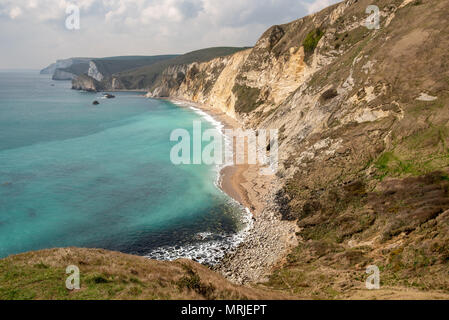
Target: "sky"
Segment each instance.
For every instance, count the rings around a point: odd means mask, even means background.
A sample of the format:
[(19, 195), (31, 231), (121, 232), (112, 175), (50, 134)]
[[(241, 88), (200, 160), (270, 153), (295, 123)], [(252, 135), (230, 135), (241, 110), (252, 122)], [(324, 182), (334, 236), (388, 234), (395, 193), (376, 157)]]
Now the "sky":
[[(58, 59), (74, 57), (100, 57), (130, 55), (180, 54), (203, 48), (219, 46), (253, 46), (263, 32), (272, 25), (286, 23), (318, 11), (340, 0), (71, 0), (0, 0), (0, 69), (41, 69)], [(75, 4), (79, 10), (79, 29), (67, 29), (66, 20), (73, 23), (74, 11), (65, 11)]]

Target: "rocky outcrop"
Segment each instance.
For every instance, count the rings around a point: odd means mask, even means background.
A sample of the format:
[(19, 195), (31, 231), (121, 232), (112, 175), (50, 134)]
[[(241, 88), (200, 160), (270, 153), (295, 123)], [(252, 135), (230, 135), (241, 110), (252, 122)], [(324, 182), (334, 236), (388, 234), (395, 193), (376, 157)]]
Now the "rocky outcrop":
[(89, 64), (89, 69), (87, 75), (100, 82), (104, 79), (104, 75), (100, 73), (100, 72), (97, 67), (97, 66), (94, 61), (90, 61)]
[(176, 66), (171, 66), (165, 69), (155, 82), (153, 85), (153, 89), (148, 92), (147, 97), (162, 98), (171, 96), (174, 93), (179, 89), (180, 85), (184, 82), (188, 68), (188, 65), (174, 65)]
[(86, 75), (81, 75), (72, 80), (72, 89), (77, 90), (91, 91), (92, 92), (102, 91), (102, 88), (101, 83), (90, 77)]

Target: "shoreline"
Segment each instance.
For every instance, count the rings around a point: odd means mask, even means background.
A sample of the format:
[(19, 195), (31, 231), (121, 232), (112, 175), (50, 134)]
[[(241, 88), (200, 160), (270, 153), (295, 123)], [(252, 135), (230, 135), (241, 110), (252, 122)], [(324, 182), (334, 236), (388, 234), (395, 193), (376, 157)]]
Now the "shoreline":
[[(249, 209), (252, 215), (257, 215), (256, 209), (257, 205), (255, 203), (258, 199), (249, 196), (247, 188), (242, 185), (248, 182), (244, 174), (249, 170), (250, 165), (245, 164), (241, 165), (231, 164), (220, 167), (218, 174), (218, 187), (225, 193), (244, 207)], [(177, 99), (161, 99), (166, 100), (178, 105), (195, 108), (205, 113), (223, 126), (222, 130), (229, 129), (240, 129), (241, 127), (238, 121), (232, 118), (224, 113), (217, 110), (209, 109), (205, 106), (200, 104), (185, 100)], [(225, 137), (225, 133), (223, 130), (222, 133)]]
[[(242, 165), (231, 164), (223, 167), (219, 171), (218, 187), (233, 200), (237, 202), (249, 211), (252, 217), (252, 225), (243, 241), (234, 249), (226, 253), (223, 259), (211, 269), (220, 273), (229, 280), (238, 284), (261, 282), (266, 281), (275, 266), (280, 264), (292, 248), (297, 245), (297, 227), (296, 223), (282, 220), (278, 209), (275, 203), (275, 192), (281, 185), (276, 176), (263, 176), (259, 174), (259, 166), (246, 164)], [(167, 98), (161, 100), (167, 100), (179, 106), (192, 107), (200, 110), (222, 124), (224, 129), (237, 129), (242, 128), (239, 122), (220, 110), (213, 109), (201, 104), (186, 100), (175, 98)]]

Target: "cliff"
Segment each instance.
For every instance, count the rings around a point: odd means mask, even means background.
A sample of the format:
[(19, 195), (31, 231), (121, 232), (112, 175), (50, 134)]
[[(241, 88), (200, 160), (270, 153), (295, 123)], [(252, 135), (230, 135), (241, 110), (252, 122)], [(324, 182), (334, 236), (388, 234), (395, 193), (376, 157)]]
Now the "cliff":
[(40, 74), (51, 74), (53, 80), (71, 80), (77, 76), (87, 72), (88, 68), (88, 63), (91, 58), (70, 58), (68, 59), (61, 59), (45, 68), (40, 71)]
[[(146, 61), (144, 65), (140, 67), (136, 67), (130, 68), (129, 63), (130, 57), (122, 57), (122, 59), (109, 58), (101, 59), (96, 59), (92, 61), (88, 74), (92, 78), (100, 83), (98, 90), (148, 90), (157, 86), (161, 87), (158, 91), (163, 92), (167, 80), (173, 79), (176, 82), (170, 82), (168, 86), (174, 86), (181, 83), (184, 79), (184, 71), (186, 66), (192, 63), (209, 61), (215, 58), (229, 55), (245, 49), (246, 48), (224, 47), (213, 47), (194, 51), (178, 56), (158, 56), (152, 57), (151, 61)], [(174, 74), (175, 70), (178, 73)]]
[(147, 66), (161, 61), (177, 57), (179, 55), (159, 55), (157, 56), (121, 56), (101, 58), (77, 58), (61, 59), (45, 68), (40, 71), (40, 74), (51, 74), (53, 80), (72, 80), (81, 75), (87, 75), (100, 82), (104, 79), (113, 75), (113, 74)]
[(72, 80), (76, 78), (78, 76), (84, 74), (88, 71), (89, 67), (89, 64), (85, 61), (77, 61), (73, 63), (73, 64), (66, 68), (57, 68), (54, 72), (52, 78), (52, 80)]
[[(348, 0), (312, 15), (284, 25), (274, 26), (265, 32), (253, 48), (225, 57), (165, 70), (161, 81), (150, 89), (147, 97), (169, 97), (194, 101), (224, 112), (240, 121), (244, 127), (280, 129), (280, 168), (277, 175), (281, 187), (274, 191), (277, 205), (284, 219), (297, 221), (299, 246), (291, 253), (286, 264), (275, 272), (269, 283), (276, 288), (295, 291), (342, 292), (364, 286), (356, 274), (363, 274), (365, 266), (372, 264), (380, 266), (384, 285), (411, 287), (449, 291), (449, 280), (444, 276), (449, 270), (449, 201), (447, 197), (449, 170), (448, 136), (449, 67), (449, 38), (445, 36), (448, 9), (443, 1), (376, 1), (380, 10), (380, 29), (368, 29), (365, 24), (369, 1)], [(252, 278), (249, 270), (243, 277)], [(294, 286), (301, 279), (303, 286)]]
[(94, 92), (102, 90), (103, 87), (101, 86), (100, 82), (91, 77), (87, 75), (81, 75), (72, 79), (72, 89), (78, 90), (82, 90)]
[(40, 74), (53, 74), (57, 67), (56, 68), (56, 63), (53, 63), (51, 64), (40, 71)]
[(114, 74), (147, 66), (166, 60), (173, 59), (179, 55), (160, 55), (158, 56), (124, 56), (112, 57), (96, 59), (92, 59), (89, 63), (89, 69), (87, 73), (89, 76), (100, 82), (106, 78), (110, 77)]

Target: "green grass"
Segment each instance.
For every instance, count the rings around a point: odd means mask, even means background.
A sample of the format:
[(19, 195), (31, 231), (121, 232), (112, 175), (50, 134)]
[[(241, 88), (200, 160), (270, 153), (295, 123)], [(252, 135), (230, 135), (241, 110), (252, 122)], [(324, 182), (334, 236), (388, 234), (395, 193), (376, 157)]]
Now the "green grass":
[[(143, 300), (192, 299), (196, 300), (213, 299), (239, 300), (244, 299), (271, 299), (279, 296), (279, 293), (264, 291), (254, 288), (248, 288), (235, 285), (227, 281), (219, 275), (205, 267), (190, 261), (165, 262), (149, 260), (141, 257), (103, 250), (91, 249), (66, 248), (64, 249), (52, 249), (21, 254), (0, 259), (0, 300), (121, 300), (136, 299)], [(80, 290), (71, 290), (66, 289), (66, 281), (69, 275), (65, 273), (68, 265), (75, 265), (79, 267), (80, 273)]]
[(306, 37), (303, 42), (304, 52), (308, 55), (312, 54), (315, 50), (321, 38), (323, 37), (324, 33), (321, 29), (318, 28), (308, 33)]
[(91, 60), (96, 64), (98, 71), (102, 73), (106, 77), (111, 75), (129, 70), (131, 70), (146, 66), (149, 66), (154, 64), (165, 60), (169, 60), (177, 57), (179, 55), (161, 55), (157, 56), (133, 56), (113, 57), (97, 59)]
[(262, 103), (258, 100), (260, 93), (260, 89), (256, 88), (249, 87), (245, 85), (234, 84), (235, 85), (232, 91), (236, 95), (237, 99), (235, 108), (237, 112), (244, 113), (248, 113), (256, 109)]
[(447, 126), (438, 126), (430, 125), (427, 129), (421, 130), (397, 142), (392, 150), (382, 153), (374, 162), (374, 166), (381, 174), (376, 177), (381, 180), (388, 176), (392, 177), (413, 176), (417, 176), (427, 174), (434, 171), (441, 170), (449, 166), (449, 150), (447, 144), (449, 135)]
[(397, 177), (406, 175), (410, 175), (417, 176), (427, 171), (431, 171), (430, 166), (426, 171), (427, 163), (420, 164), (413, 160), (402, 160), (397, 157), (393, 152), (384, 152), (375, 163), (375, 167), (382, 173), (378, 178), (381, 182), (386, 176)]

